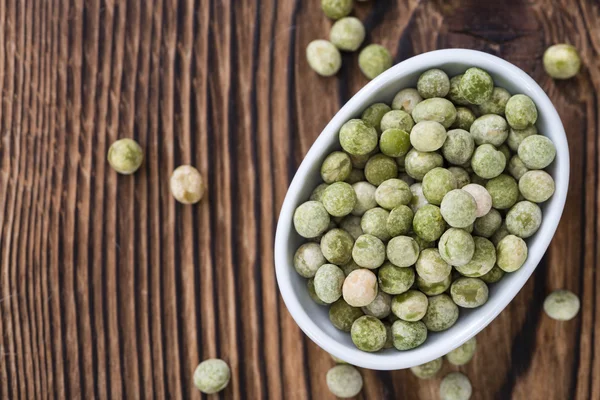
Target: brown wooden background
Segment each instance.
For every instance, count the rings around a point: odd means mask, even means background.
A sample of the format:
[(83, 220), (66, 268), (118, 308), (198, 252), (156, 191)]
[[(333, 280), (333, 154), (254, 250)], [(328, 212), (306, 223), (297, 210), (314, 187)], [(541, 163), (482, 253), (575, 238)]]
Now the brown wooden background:
[[(193, 386), (192, 373), (199, 360), (220, 355), (232, 365), (232, 380), (222, 399), (328, 399), (324, 375), (334, 362), (298, 330), (277, 293), (273, 264), (273, 237), (279, 209), (294, 171), (317, 135), (338, 109), (368, 81), (358, 71), (356, 54), (345, 55), (343, 68), (336, 78), (320, 78), (308, 68), (303, 52), (309, 40), (327, 37), (330, 23), (322, 14), (317, 0), (0, 0), (0, 355), (0, 399), (201, 398)], [(593, 0), (419, 1), (373, 0), (357, 5), (355, 14), (365, 21), (371, 41), (388, 46), (397, 61), (437, 48), (460, 47), (479, 49), (504, 57), (530, 73), (550, 95), (564, 122), (572, 154), (570, 195), (560, 227), (544, 261), (511, 306), (480, 335), (476, 358), (463, 369), (474, 385), (474, 399), (600, 399), (600, 289), (598, 219), (600, 48), (600, 5)], [(365, 381), (362, 399), (436, 399), (439, 381), (417, 381), (408, 371), (384, 372), (362, 371)], [(548, 44), (567, 41), (579, 47), (586, 67), (576, 79), (555, 83), (544, 74), (540, 58)], [(168, 178), (173, 168), (185, 162), (198, 166), (208, 183), (208, 194), (199, 206), (178, 205), (169, 194)], [(119, 176), (104, 162), (108, 145), (119, 137), (134, 137), (145, 147), (146, 162), (133, 177)], [(543, 298), (551, 289), (566, 287), (582, 296), (582, 313), (570, 323), (556, 323), (542, 313)]]

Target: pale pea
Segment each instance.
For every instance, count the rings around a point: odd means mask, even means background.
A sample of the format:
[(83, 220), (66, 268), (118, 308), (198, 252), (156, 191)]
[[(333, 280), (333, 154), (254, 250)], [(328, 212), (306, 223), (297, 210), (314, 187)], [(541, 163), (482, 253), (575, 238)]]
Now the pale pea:
[(343, 299), (350, 305), (354, 307), (364, 307), (371, 303), (377, 295), (378, 291), (378, 285), (377, 276), (371, 271), (367, 269), (359, 269), (350, 273), (345, 279), (342, 288)]

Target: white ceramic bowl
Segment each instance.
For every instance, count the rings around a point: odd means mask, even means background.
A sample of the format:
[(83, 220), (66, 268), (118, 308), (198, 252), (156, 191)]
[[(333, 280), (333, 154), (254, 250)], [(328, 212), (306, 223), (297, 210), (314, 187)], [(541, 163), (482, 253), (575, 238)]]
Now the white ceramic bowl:
[[(569, 176), (569, 155), (566, 135), (558, 114), (548, 97), (533, 79), (519, 68), (499, 58), (482, 52), (463, 49), (448, 49), (429, 52), (413, 57), (393, 67), (372, 81), (350, 99), (325, 128), (307, 154), (290, 185), (282, 207), (276, 232), (275, 247), (276, 274), (282, 297), (289, 311), (301, 329), (318, 345), (331, 354), (357, 366), (379, 370), (391, 370), (407, 368), (425, 363), (442, 356), (465, 342), (484, 328), (502, 311), (521, 289), (536, 267), (548, 247), (559, 222), (566, 199)], [(306, 286), (306, 280), (298, 275), (293, 268), (293, 256), (299, 245), (305, 241), (294, 230), (292, 219), (295, 208), (308, 199), (313, 189), (320, 181), (320, 165), (327, 154), (340, 148), (337, 135), (340, 127), (351, 118), (358, 118), (366, 107), (377, 102), (390, 103), (396, 93), (403, 88), (415, 87), (419, 74), (431, 68), (441, 68), (451, 76), (461, 73), (471, 66), (483, 68), (491, 74), (496, 85), (505, 88), (512, 94), (523, 93), (532, 98), (537, 106), (539, 114), (537, 124), (540, 133), (550, 138), (557, 148), (556, 159), (547, 171), (555, 178), (556, 190), (552, 198), (542, 205), (543, 221), (539, 230), (533, 237), (528, 239), (529, 257), (520, 270), (506, 275), (500, 282), (490, 286), (489, 300), (481, 307), (472, 310), (460, 309), (460, 316), (456, 324), (445, 332), (429, 333), (426, 343), (415, 349), (402, 352), (392, 349), (376, 353), (369, 353), (358, 350), (353, 344), (349, 334), (336, 329), (329, 320), (327, 307), (317, 305), (309, 297)]]

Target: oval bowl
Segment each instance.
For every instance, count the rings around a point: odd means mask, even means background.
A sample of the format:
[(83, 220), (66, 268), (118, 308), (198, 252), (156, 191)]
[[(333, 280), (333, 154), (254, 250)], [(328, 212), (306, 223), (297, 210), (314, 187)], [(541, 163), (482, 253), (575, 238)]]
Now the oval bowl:
[[(518, 67), (498, 57), (478, 51), (463, 49), (447, 49), (424, 53), (397, 64), (370, 82), (344, 105), (320, 134), (302, 162), (291, 183), (282, 206), (277, 226), (275, 242), (275, 260), (277, 280), (282, 297), (292, 317), (308, 337), (327, 352), (355, 366), (378, 370), (392, 370), (408, 368), (428, 362), (444, 355), (462, 344), (482, 330), (509, 304), (526, 282), (537, 266), (549, 245), (558, 225), (565, 204), (569, 178), (569, 156), (567, 140), (559, 115), (546, 94), (532, 78)], [(527, 240), (529, 251), (528, 258), (521, 269), (504, 277), (501, 281), (490, 286), (490, 293), (488, 302), (475, 310), (460, 309), (460, 316), (456, 324), (445, 332), (429, 333), (426, 343), (415, 349), (401, 352), (394, 349), (373, 353), (361, 352), (353, 344), (349, 334), (338, 330), (329, 322), (328, 308), (314, 303), (308, 295), (305, 279), (299, 276), (293, 268), (293, 256), (299, 245), (305, 241), (294, 230), (292, 220), (293, 212), (298, 205), (307, 200), (315, 186), (320, 182), (320, 165), (328, 153), (340, 149), (338, 134), (340, 127), (351, 118), (359, 118), (363, 110), (372, 103), (383, 102), (390, 104), (395, 94), (403, 88), (416, 87), (416, 81), (421, 73), (431, 68), (442, 68), (450, 77), (460, 73), (472, 66), (483, 68), (491, 74), (496, 85), (505, 88), (512, 94), (523, 93), (532, 98), (538, 109), (538, 131), (553, 141), (557, 149), (556, 159), (546, 170), (555, 178), (556, 190), (552, 198), (541, 205), (544, 217), (541, 227), (535, 235)]]

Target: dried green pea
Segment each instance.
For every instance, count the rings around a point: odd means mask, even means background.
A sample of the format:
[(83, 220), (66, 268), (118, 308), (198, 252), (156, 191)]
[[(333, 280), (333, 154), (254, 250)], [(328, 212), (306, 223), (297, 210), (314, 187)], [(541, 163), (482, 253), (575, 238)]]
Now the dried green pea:
[(451, 227), (458, 228), (465, 228), (470, 225), (475, 221), (477, 213), (477, 204), (473, 196), (468, 192), (462, 189), (454, 189), (447, 193), (442, 200), (440, 207), (440, 213), (443, 218)]
[(440, 69), (435, 68), (426, 71), (419, 76), (417, 84), (417, 90), (421, 97), (425, 99), (437, 97), (445, 97), (448, 93), (450, 89), (450, 81), (448, 75)]
[(507, 209), (513, 206), (517, 201), (519, 194), (519, 189), (516, 180), (511, 176), (504, 174), (502, 174), (490, 180), (486, 183), (486, 188), (492, 199), (492, 206), (497, 209)]
[(461, 366), (467, 364), (472, 359), (474, 355), (476, 350), (477, 342), (475, 336), (457, 348), (446, 354), (446, 358), (452, 365)]
[(495, 209), (491, 209), (487, 214), (481, 217), (477, 218), (474, 224), (474, 233), (478, 236), (489, 238), (499, 229), (502, 224), (502, 217), (499, 211)]
[(390, 315), (391, 311), (391, 305), (392, 297), (388, 294), (382, 291), (379, 291), (376, 297), (369, 305), (362, 307), (362, 311), (367, 315), (370, 315), (375, 317), (381, 319), (385, 318)]
[(503, 153), (499, 151), (491, 144), (483, 144), (476, 148), (471, 160), (471, 166), (477, 175), (485, 179), (489, 179), (494, 178), (499, 175), (504, 171), (506, 164), (506, 159)]
[(456, 118), (454, 122), (451, 126), (451, 128), (456, 129), (462, 129), (466, 131), (469, 131), (472, 125), (476, 118), (475, 114), (469, 109), (465, 107), (456, 107), (456, 111), (457, 113)]
[(340, 151), (336, 151), (328, 155), (323, 162), (321, 168), (321, 176), (324, 182), (330, 184), (336, 182), (345, 181), (349, 176), (352, 170), (352, 165), (348, 154)]
[(444, 98), (435, 98), (426, 99), (416, 105), (412, 113), (412, 117), (415, 123), (422, 121), (434, 121), (440, 123), (447, 129), (453, 124), (456, 119), (456, 108), (450, 101)]
[(543, 169), (552, 163), (556, 155), (556, 150), (554, 145), (551, 140), (544, 136), (540, 135), (533, 135), (524, 139), (519, 146), (518, 151), (519, 156), (527, 168), (532, 169)]
[(491, 76), (485, 71), (479, 68), (473, 67), (468, 69), (467, 69), (460, 80), (458, 88), (463, 98), (471, 104), (481, 104), (489, 100), (493, 92), (494, 85)]
[(496, 250), (493, 244), (488, 239), (474, 235), (473, 239), (475, 243), (475, 251), (471, 260), (466, 264), (462, 266), (456, 266), (455, 268), (461, 275), (469, 277), (480, 277), (484, 275), (492, 269), (496, 262)]
[(400, 351), (409, 350), (417, 347), (424, 343), (427, 338), (427, 329), (424, 323), (420, 321), (410, 322), (401, 320), (397, 320), (392, 324), (393, 343), (395, 348)]
[(339, 134), (339, 140), (342, 148), (351, 155), (360, 156), (370, 154), (377, 147), (378, 139), (378, 135), (376, 129), (359, 119), (352, 119), (342, 125)]
[(408, 185), (403, 180), (392, 178), (394, 179), (389, 179), (381, 183), (377, 188), (375, 192), (375, 199), (378, 205), (385, 209), (390, 210), (401, 205), (405, 205), (409, 204), (412, 198), (412, 194)]
[(419, 255), (420, 249), (415, 240), (407, 236), (398, 236), (391, 239), (388, 243), (386, 249), (387, 258), (392, 264), (398, 267), (408, 267), (414, 265)]
[[(450, 228), (440, 238), (438, 245), (439, 254), (444, 261), (450, 265), (455, 266), (460, 266), (466, 264), (472, 259), (475, 249), (475, 244), (471, 235), (463, 229)], [(427, 280), (429, 278), (423, 277)]]
[(345, 51), (356, 51), (360, 46), (364, 40), (366, 34), (364, 25), (358, 18), (352, 17), (346, 17), (338, 20), (332, 25), (330, 32), (330, 41), (339, 49)]
[(330, 222), (330, 218), (329, 214), (321, 202), (315, 201), (308, 201), (297, 207), (294, 213), (293, 220), (295, 229), (300, 236), (307, 238), (313, 238), (317, 237), (326, 231)]
[(389, 212), (382, 208), (376, 207), (365, 212), (361, 220), (361, 227), (364, 233), (372, 235), (378, 238), (383, 241), (386, 241), (390, 239), (390, 236), (387, 230), (387, 220), (389, 216)]
[(568, 79), (577, 75), (581, 66), (581, 60), (577, 50), (574, 46), (567, 44), (557, 44), (549, 47), (545, 52), (543, 58), (543, 64), (548, 75), (555, 79)]
[(324, 13), (327, 17), (332, 19), (337, 20), (346, 16), (350, 14), (353, 8), (354, 0), (321, 0), (321, 8)]
[(513, 152), (517, 152), (519, 146), (524, 139), (530, 136), (538, 134), (537, 128), (533, 125), (521, 130), (510, 128), (506, 143)]
[(349, 233), (341, 229), (332, 229), (323, 236), (320, 243), (322, 254), (331, 264), (342, 265), (350, 261), (352, 254), (352, 249), (355, 241)]
[(140, 145), (135, 140), (126, 138), (115, 141), (110, 147), (107, 155), (107, 159), (112, 168), (120, 174), (128, 175), (132, 174), (138, 170), (142, 163), (144, 158), (143, 151)]
[(515, 129), (524, 129), (532, 125), (534, 125), (537, 120), (538, 115), (536, 106), (531, 98), (522, 94), (518, 94), (511, 97), (507, 103), (505, 111), (506, 119), (511, 127)]
[(505, 112), (506, 105), (511, 96), (509, 92), (506, 89), (498, 87), (494, 87), (491, 96), (488, 100), (481, 104), (476, 106), (477, 109), (480, 115), (493, 114), (504, 116)]
[(527, 259), (528, 251), (527, 245), (523, 239), (514, 235), (506, 235), (498, 244), (496, 248), (497, 254), (497, 266), (506, 272), (513, 272), (521, 268)]
[(324, 302), (330, 304), (341, 298), (342, 294), (342, 287), (345, 276), (342, 270), (334, 264), (325, 264), (319, 268), (319, 269), (315, 275), (314, 280), (314, 284), (315, 292), (319, 299)]
[(474, 140), (477, 145), (490, 144), (497, 147), (502, 145), (508, 136), (508, 125), (506, 121), (502, 116), (494, 114), (486, 114), (488, 115), (483, 115), (475, 120), (471, 126), (470, 132)]
[(412, 322), (421, 320), (425, 314), (428, 306), (428, 299), (426, 295), (419, 291), (415, 290), (411, 290), (393, 297), (391, 304), (391, 310), (400, 320)]
[(447, 96), (449, 100), (458, 105), (467, 105), (471, 104), (462, 96), (460, 89), (460, 82), (464, 74), (460, 74), (455, 76), (450, 79), (450, 87), (449, 92)]
[(447, 375), (442, 381), (440, 387), (440, 400), (470, 400), (472, 393), (472, 386), (468, 378), (460, 372), (454, 372)]
[(309, 65), (317, 74), (326, 77), (335, 75), (341, 67), (342, 63), (341, 55), (338, 49), (329, 41), (320, 39), (318, 40), (314, 40), (310, 42), (306, 49), (306, 58)]
[(563, 321), (567, 321), (573, 319), (578, 314), (580, 307), (580, 300), (575, 294), (567, 290), (557, 290), (548, 295), (543, 304), (544, 310), (548, 316), (556, 320)]
[(356, 196), (356, 203), (354, 208), (352, 211), (352, 215), (358, 216), (362, 216), (367, 211), (378, 206), (375, 197), (376, 187), (368, 182), (358, 182), (352, 185), (352, 186)]
[(454, 281), (451, 286), (450, 291), (452, 299), (456, 305), (465, 308), (476, 308), (481, 306), (486, 303), (489, 295), (489, 290), (485, 282), (478, 278), (463, 277)]
[(518, 182), (524, 174), (529, 171), (529, 170), (522, 161), (518, 155), (514, 155), (510, 160), (507, 167), (507, 170)]
[(365, 109), (361, 116), (361, 119), (370, 126), (375, 128), (379, 132), (381, 132), (380, 127), (381, 121), (384, 115), (392, 109), (385, 103), (375, 103)]
[(294, 267), (297, 273), (306, 278), (313, 278), (318, 268), (327, 262), (321, 251), (319, 244), (313, 243), (305, 243), (299, 247), (295, 253), (293, 261)]
[(435, 151), (441, 148), (446, 140), (447, 135), (446, 130), (443, 125), (435, 121), (419, 121), (413, 128), (410, 134), (410, 142), (416, 150), (424, 152), (430, 152)]
[(351, 213), (354, 209), (357, 203), (357, 197), (353, 187), (349, 184), (345, 182), (335, 182), (326, 188), (321, 199), (322, 204), (330, 215), (337, 217), (342, 217)]
[(454, 167), (456, 166), (452, 167), (447, 168), (453, 175), (455, 179), (457, 184), (457, 188), (460, 189), (469, 184), (470, 184), (470, 178), (469, 174), (464, 168), (460, 167)]
[(501, 280), (505, 273), (502, 269), (496, 265), (488, 272), (479, 278), (488, 284), (490, 284), (495, 283)]
[(362, 310), (358, 307), (354, 307), (348, 304), (345, 300), (340, 298), (332, 304), (329, 310), (329, 318), (331, 322), (336, 328), (345, 332), (350, 332), (352, 325), (356, 319), (360, 318), (363, 314)]
[(399, 157), (407, 154), (411, 146), (410, 139), (410, 135), (404, 130), (395, 128), (391, 128), (384, 131), (381, 136), (379, 144), (381, 152), (386, 155), (392, 157)]
[(352, 251), (352, 258), (358, 265), (364, 268), (373, 269), (380, 267), (385, 260), (385, 250), (386, 248), (382, 241), (373, 235), (363, 234), (356, 239)]
[(527, 201), (521, 201), (514, 205), (507, 214), (506, 221), (507, 228), (510, 233), (524, 239), (533, 235), (540, 227), (542, 220), (542, 214), (541, 210), (537, 204)]
[(417, 377), (421, 379), (429, 379), (435, 377), (441, 368), (443, 361), (441, 357), (421, 365), (410, 368), (412, 373)]
[(393, 60), (388, 50), (383, 46), (375, 44), (372, 44), (367, 46), (360, 52), (358, 61), (360, 69), (367, 78), (373, 79), (391, 67), (393, 63)]
[(362, 377), (357, 369), (350, 365), (336, 365), (327, 372), (326, 379), (327, 386), (331, 393), (340, 398), (350, 398), (359, 394), (363, 386), (363, 381)]
[(452, 274), (449, 274), (445, 279), (439, 282), (429, 282), (425, 280), (418, 275), (416, 279), (417, 288), (422, 292), (428, 296), (433, 296), (441, 294), (448, 290), (452, 282)]
[(410, 114), (411, 114), (415, 106), (423, 100), (423, 99), (415, 88), (408, 88), (400, 91), (396, 94), (392, 102), (392, 109), (402, 110)]
[(439, 207), (427, 203), (416, 211), (413, 221), (413, 230), (418, 236), (427, 241), (435, 241), (442, 235), (445, 229), (445, 222)]
[(200, 363), (194, 372), (193, 378), (194, 384), (200, 391), (206, 394), (212, 394), (217, 393), (224, 389), (229, 383), (231, 374), (230, 369), (226, 362), (220, 359), (209, 359)]
[(447, 132), (447, 138), (443, 145), (442, 150), (445, 159), (450, 163), (456, 165), (462, 165), (469, 161), (474, 152), (475, 145), (472, 134), (462, 129), (452, 129)]
[(378, 271), (378, 281), (380, 290), (392, 295), (404, 293), (412, 287), (415, 279), (415, 273), (413, 268), (403, 268), (394, 266), (391, 262), (385, 262), (383, 266)]
[(368, 182), (376, 186), (378, 186), (385, 181), (389, 179), (396, 178), (398, 174), (398, 168), (396, 162), (393, 158), (381, 154), (377, 154), (369, 159), (365, 167), (365, 176)]
[(412, 209), (405, 205), (401, 205), (391, 210), (387, 220), (386, 226), (388, 233), (391, 237), (395, 237), (401, 235), (406, 235), (411, 231), (414, 214)]
[(447, 276), (451, 275), (452, 267), (440, 256), (439, 249), (425, 249), (420, 253), (415, 265), (416, 273), (423, 279), (430, 282), (442, 282)]
[(412, 130), (415, 123), (414, 122), (410, 114), (404, 111), (400, 110), (391, 110), (384, 115), (381, 120), (380, 127), (381, 132), (391, 129), (399, 129), (404, 131), (408, 133)]
[(424, 177), (422, 182), (423, 194), (430, 204), (440, 205), (445, 195), (452, 190), (457, 189), (457, 184), (453, 174), (448, 169), (437, 167), (428, 172)]
[(443, 158), (439, 153), (425, 152), (420, 152), (415, 149), (411, 149), (406, 156), (405, 163), (406, 172), (413, 178), (420, 181), (424, 178), (425, 174), (434, 168), (443, 166)]
[(375, 352), (382, 349), (387, 339), (387, 332), (383, 323), (375, 317), (366, 315), (357, 319), (353, 324), (351, 330), (351, 339), (358, 349), (369, 352)]
[(429, 331), (438, 332), (446, 330), (453, 326), (457, 320), (459, 315), (459, 310), (457, 306), (448, 295), (445, 294), (429, 297), (429, 305), (426, 313), (422, 320)]
[(519, 190), (526, 200), (538, 203), (546, 201), (554, 194), (555, 188), (553, 177), (544, 171), (538, 170), (525, 172), (519, 181), (518, 186)]

